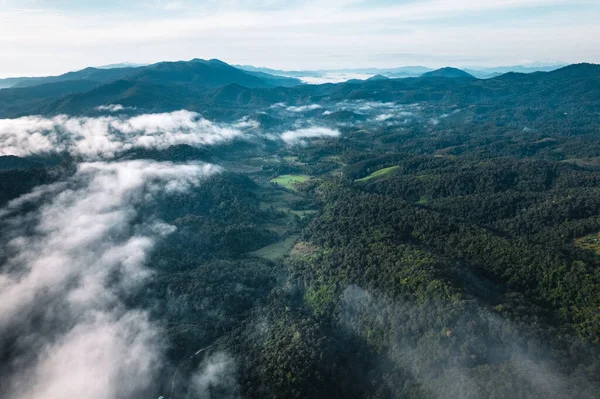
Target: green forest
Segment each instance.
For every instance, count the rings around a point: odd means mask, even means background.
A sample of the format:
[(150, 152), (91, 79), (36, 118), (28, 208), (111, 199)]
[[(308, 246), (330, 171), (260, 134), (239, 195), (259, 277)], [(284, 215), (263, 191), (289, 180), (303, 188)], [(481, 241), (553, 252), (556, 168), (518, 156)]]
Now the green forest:
[[(141, 219), (156, 219), (176, 227), (153, 247), (145, 263), (152, 276), (139, 284), (115, 293), (127, 309), (142, 309), (164, 334), (165, 359), (146, 397), (191, 398), (189, 378), (216, 363), (216, 377), (204, 381), (204, 398), (600, 398), (600, 74), (598, 66), (575, 66), (547, 74), (507, 74), (490, 80), (429, 78), (286, 88), (243, 88), (236, 85), (202, 93), (192, 107), (226, 123), (233, 115), (246, 114), (267, 130), (309, 121), (340, 130), (338, 137), (310, 137), (298, 145), (273, 141), (263, 136), (244, 137), (211, 147), (177, 143), (166, 148), (127, 148), (118, 159), (216, 163), (222, 169), (185, 192), (152, 192), (131, 223), (133, 231)], [(0, 156), (0, 204), (5, 207), (40, 186), (56, 184), (76, 174), (79, 156), (62, 152), (54, 155)], [(397, 104), (407, 116), (384, 123), (344, 103), (343, 99)], [(0, 351), (0, 377), (13, 374), (18, 328), (4, 336)], [(303, 116), (284, 114), (272, 105), (284, 101), (297, 106), (314, 102), (325, 107)], [(45, 106), (45, 113), (64, 112), (80, 93)], [(11, 246), (2, 244), (0, 270), (10, 273)], [(169, 110), (172, 105), (156, 102), (149, 110)], [(3, 227), (3, 242), (14, 239)], [(33, 217), (22, 217), (20, 224), (32, 223)], [(19, 211), (26, 216), (33, 205)]]

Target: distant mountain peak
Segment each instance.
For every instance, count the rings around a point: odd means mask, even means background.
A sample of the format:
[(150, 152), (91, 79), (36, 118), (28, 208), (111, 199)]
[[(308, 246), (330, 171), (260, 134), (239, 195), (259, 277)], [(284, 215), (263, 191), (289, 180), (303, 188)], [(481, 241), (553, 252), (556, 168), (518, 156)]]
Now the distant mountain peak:
[(574, 64), (563, 67), (551, 72), (551, 73), (556, 75), (573, 76), (579, 75), (586, 76), (584, 75), (594, 74), (596, 75), (600, 73), (600, 64), (584, 63), (580, 63), (578, 64)]
[(474, 78), (474, 76), (463, 70), (457, 68), (449, 67), (445, 67), (429, 72), (425, 73), (420, 77), (435, 77), (456, 78)]
[(390, 78), (381, 74), (377, 74), (367, 79), (367, 81), (374, 81), (389, 80)]
[(104, 65), (96, 67), (98, 69), (110, 69), (129, 68), (136, 68), (148, 65), (146, 64), (133, 63), (127, 62), (123, 62), (125, 63), (119, 63)]

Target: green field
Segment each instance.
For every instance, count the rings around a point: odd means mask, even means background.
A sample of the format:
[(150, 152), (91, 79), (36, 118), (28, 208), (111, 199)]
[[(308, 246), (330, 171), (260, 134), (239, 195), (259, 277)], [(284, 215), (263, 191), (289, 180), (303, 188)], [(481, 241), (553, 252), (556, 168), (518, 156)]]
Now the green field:
[(289, 254), (294, 245), (300, 237), (299, 235), (291, 235), (281, 241), (262, 248), (256, 251), (251, 252), (250, 255), (251, 255), (270, 260), (275, 260)]
[(311, 179), (311, 177), (307, 175), (282, 175), (270, 180), (271, 182), (291, 190), (296, 190), (296, 185), (299, 184), (305, 183)]
[(593, 251), (600, 256), (600, 234), (595, 233), (590, 235), (589, 235), (575, 240), (575, 245), (581, 248)]
[(400, 166), (392, 166), (394, 167), (390, 167), (378, 170), (363, 178), (355, 180), (355, 182), (362, 182), (381, 177), (389, 174), (398, 170)]

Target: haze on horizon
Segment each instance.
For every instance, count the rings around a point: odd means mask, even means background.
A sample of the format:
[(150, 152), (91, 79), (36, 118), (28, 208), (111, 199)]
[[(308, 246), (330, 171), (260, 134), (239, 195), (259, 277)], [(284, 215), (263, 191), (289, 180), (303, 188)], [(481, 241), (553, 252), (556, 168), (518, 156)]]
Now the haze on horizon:
[(596, 40), (600, 35), (600, 3), (596, 0), (400, 0), (308, 0), (258, 0), (198, 1), (176, 0), (129, 1), (117, 0), (100, 1), (60, 0), (0, 0), (0, 77), (51, 75), (93, 66), (124, 62), (142, 63), (197, 58), (217, 58), (233, 64), (247, 64), (283, 69), (331, 69), (373, 67), (387, 68), (408, 65), (478, 67), (538, 63), (600, 62), (600, 49)]

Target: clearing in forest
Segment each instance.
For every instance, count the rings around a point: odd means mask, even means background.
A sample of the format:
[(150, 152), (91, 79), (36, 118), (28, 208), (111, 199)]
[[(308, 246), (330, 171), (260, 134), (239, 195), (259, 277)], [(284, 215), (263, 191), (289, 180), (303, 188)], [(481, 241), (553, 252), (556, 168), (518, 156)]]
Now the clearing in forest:
[(398, 170), (400, 166), (393, 166), (391, 167), (390, 167), (378, 170), (363, 178), (355, 180), (355, 182), (362, 182), (381, 177), (389, 174)]
[(579, 238), (575, 240), (575, 245), (580, 248), (589, 250), (593, 251), (598, 255), (600, 255), (600, 233), (595, 233), (590, 235)]
[(311, 179), (311, 177), (307, 175), (282, 175), (270, 180), (271, 182), (286, 188), (290, 190), (296, 190), (296, 185), (300, 184), (305, 183)]
[(290, 235), (283, 240), (273, 244), (267, 246), (255, 251), (248, 253), (251, 255), (259, 257), (270, 260), (275, 260), (289, 254), (292, 249), (300, 236), (298, 235)]

